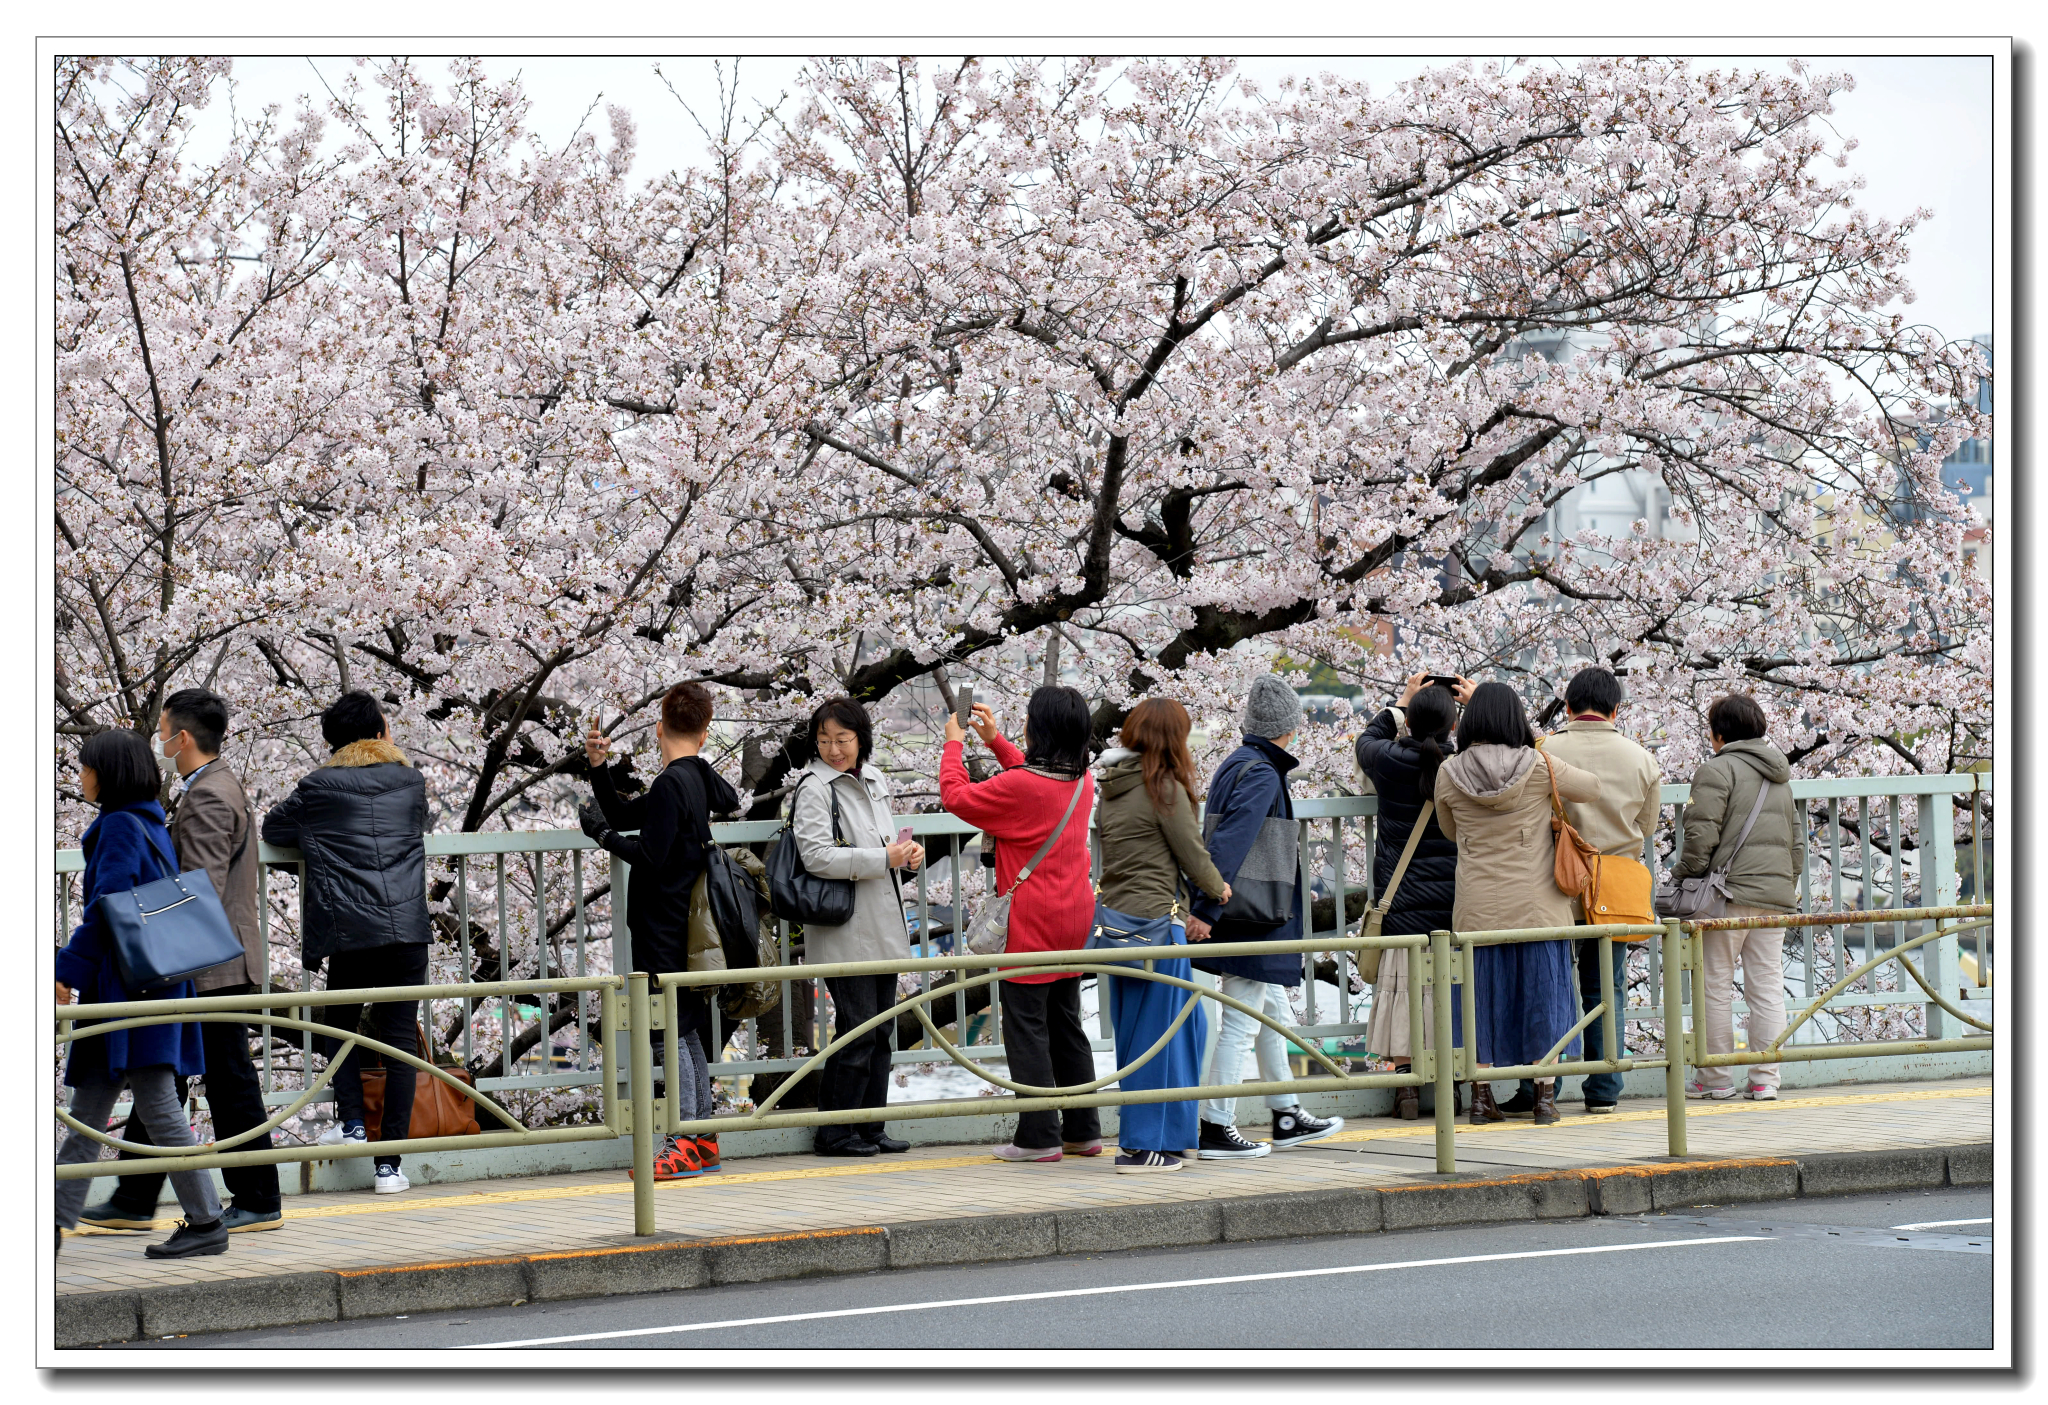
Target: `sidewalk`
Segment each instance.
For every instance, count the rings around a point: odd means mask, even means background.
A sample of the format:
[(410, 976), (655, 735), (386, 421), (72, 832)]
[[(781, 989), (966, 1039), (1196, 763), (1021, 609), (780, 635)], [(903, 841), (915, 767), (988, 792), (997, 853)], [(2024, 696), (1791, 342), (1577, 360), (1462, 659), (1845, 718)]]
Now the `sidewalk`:
[[(978, 1147), (929, 1147), (871, 1161), (826, 1161), (804, 1155), (752, 1158), (718, 1174), (658, 1185), (657, 1237), (670, 1243), (839, 1232), (881, 1233), (876, 1227), (1000, 1216), (1056, 1217), (1066, 1212), (1115, 1210), (1292, 1195), (1331, 1204), (1330, 1192), (1445, 1187), (1446, 1179), (1492, 1185), (1538, 1173), (1636, 1167), (1678, 1169), (1665, 1154), (1665, 1115), (1662, 1100), (1639, 1100), (1608, 1116), (1568, 1116), (1550, 1128), (1519, 1120), (1484, 1128), (1458, 1124), (1456, 1179), (1434, 1174), (1433, 1124), (1377, 1118), (1355, 1120), (1336, 1138), (1250, 1161), (1195, 1162), (1170, 1175), (1118, 1176), (1108, 1155), (1041, 1166), (997, 1163)], [(648, 1245), (631, 1234), (630, 1183), (614, 1171), (495, 1182), (484, 1192), (434, 1185), (389, 1198), (359, 1192), (291, 1197), (279, 1231), (236, 1235), (224, 1256), (169, 1262), (147, 1260), (142, 1245), (160, 1236), (89, 1231), (67, 1238), (56, 1275), (61, 1320), (88, 1310), (80, 1295), (108, 1295), (105, 1304), (180, 1285), (260, 1286), (246, 1281), (436, 1264), (450, 1268), (517, 1257)], [(1791, 1165), (1798, 1157), (1843, 1152), (1932, 1152), (1935, 1184), (1942, 1184), (1941, 1151), (1992, 1142), (1991, 1080), (1978, 1078), (1936, 1083), (1863, 1084), (1761, 1104), (1740, 1100), (1689, 1105), (1687, 1161)]]

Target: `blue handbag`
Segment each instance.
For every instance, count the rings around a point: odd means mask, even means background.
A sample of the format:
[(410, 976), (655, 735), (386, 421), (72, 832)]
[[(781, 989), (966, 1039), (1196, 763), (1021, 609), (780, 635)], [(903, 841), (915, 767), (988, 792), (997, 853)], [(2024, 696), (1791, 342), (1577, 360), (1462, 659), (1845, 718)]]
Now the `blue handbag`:
[(1171, 913), (1150, 919), (1140, 919), (1098, 904), (1093, 925), (1083, 949), (1121, 949), (1180, 944), (1185, 924)]
[[(131, 995), (140, 996), (185, 980), (205, 970), (244, 955), (244, 949), (204, 868), (178, 872), (128, 891), (103, 895), (95, 902), (99, 920), (110, 935), (121, 980)], [(151, 836), (149, 848), (160, 869), (167, 867)]]

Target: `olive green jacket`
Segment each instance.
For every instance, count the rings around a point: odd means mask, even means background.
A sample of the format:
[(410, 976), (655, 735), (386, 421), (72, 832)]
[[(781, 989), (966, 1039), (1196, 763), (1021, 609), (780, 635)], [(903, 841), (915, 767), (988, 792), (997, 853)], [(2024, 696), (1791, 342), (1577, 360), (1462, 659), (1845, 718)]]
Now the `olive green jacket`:
[[(1705, 875), (1719, 858), (1730, 860), (1725, 880), (1730, 901), (1780, 912), (1796, 910), (1804, 837), (1799, 808), (1789, 789), (1790, 767), (1784, 755), (1764, 739), (1731, 742), (1696, 770), (1684, 814), (1684, 846), (1672, 876), (1680, 879)], [(1734, 843), (1755, 803), (1760, 785), (1774, 786), (1741, 850), (1731, 855), (1720, 851)]]
[(1097, 899), (1106, 907), (1144, 920), (1168, 914), (1180, 894), (1183, 875), (1209, 897), (1221, 900), (1225, 885), (1203, 842), (1193, 802), (1179, 784), (1172, 787), (1173, 806), (1167, 814), (1158, 813), (1144, 785), (1141, 754), (1117, 747), (1102, 754), (1098, 777), (1097, 827), (1102, 859)]

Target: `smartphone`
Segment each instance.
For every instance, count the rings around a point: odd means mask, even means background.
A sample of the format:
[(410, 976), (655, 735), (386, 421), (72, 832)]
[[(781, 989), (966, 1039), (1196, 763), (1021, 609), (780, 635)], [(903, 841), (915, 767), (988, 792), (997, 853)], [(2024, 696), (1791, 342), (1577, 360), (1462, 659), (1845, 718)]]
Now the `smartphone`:
[(974, 690), (971, 684), (956, 689), (956, 720), (961, 728), (971, 730)]
[(912, 842), (913, 836), (911, 827), (904, 825), (898, 832), (894, 842), (900, 844)]
[(1461, 680), (1456, 675), (1449, 675), (1430, 673), (1425, 675), (1425, 686), (1441, 686), (1450, 691), (1455, 692)]

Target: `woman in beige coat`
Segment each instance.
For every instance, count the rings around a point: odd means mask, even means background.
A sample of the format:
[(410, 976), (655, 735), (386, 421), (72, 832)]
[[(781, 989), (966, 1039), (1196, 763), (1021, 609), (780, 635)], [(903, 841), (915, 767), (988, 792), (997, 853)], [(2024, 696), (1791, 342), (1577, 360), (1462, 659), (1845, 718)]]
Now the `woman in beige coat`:
[[(1458, 753), (1439, 768), (1435, 792), (1438, 825), (1458, 846), (1453, 926), (1461, 932), (1542, 927), (1570, 927), (1574, 922), (1573, 900), (1555, 887), (1551, 776), (1562, 799), (1587, 802), (1598, 794), (1595, 776), (1535, 750), (1535, 737), (1517, 696), (1504, 684), (1486, 682), (1473, 691), (1458, 727)], [(1475, 1055), (1479, 1066), (1533, 1064), (1544, 1058), (1580, 1017), (1570, 940), (1480, 945), (1474, 952)], [(1503, 1120), (1487, 1081), (1474, 1082), (1470, 1119), (1477, 1124)], [(1540, 1124), (1557, 1122), (1554, 1078), (1537, 1082), (1535, 1120)], [(1568, 1060), (1577, 1057), (1579, 1041), (1575, 1036), (1559, 1055)]]

